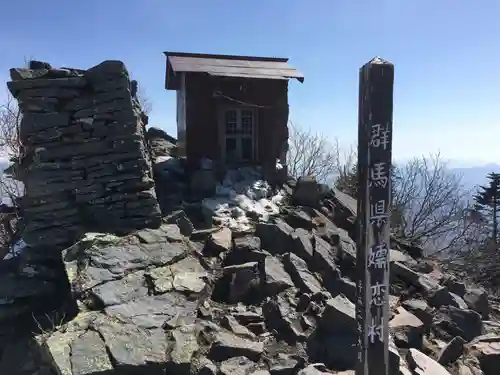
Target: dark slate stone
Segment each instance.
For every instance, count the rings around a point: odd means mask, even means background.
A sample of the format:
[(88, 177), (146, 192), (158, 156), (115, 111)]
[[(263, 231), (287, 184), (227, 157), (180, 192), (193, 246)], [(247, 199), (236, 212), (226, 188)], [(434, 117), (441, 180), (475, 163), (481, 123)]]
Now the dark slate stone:
[(105, 346), (98, 333), (90, 330), (84, 333), (75, 340), (71, 345), (71, 364), (72, 374), (77, 375), (89, 375), (102, 372), (112, 371), (113, 367)]
[(318, 280), (309, 270), (306, 262), (302, 259), (296, 255), (291, 253), (284, 254), (283, 260), (285, 268), (287, 272), (291, 277), (294, 283), (299, 289), (305, 293), (315, 293), (321, 291), (322, 287), (320, 282)]
[(321, 326), (327, 331), (332, 332), (351, 332), (355, 333), (357, 328), (355, 314), (355, 305), (345, 297), (341, 295), (339, 295), (329, 300), (328, 300), (320, 322)]
[(290, 247), (290, 251), (304, 260), (309, 261), (313, 256), (314, 249), (311, 241), (312, 237), (308, 231), (302, 228), (298, 228), (293, 232), (291, 236)]
[(253, 236), (244, 236), (242, 237), (238, 237), (234, 238), (234, 251), (239, 252), (246, 252), (259, 251), (261, 248), (261, 242), (260, 238)]
[[(346, 278), (339, 278), (337, 281), (338, 292), (342, 294), (348, 298), (351, 302), (355, 303), (356, 301), (356, 283), (353, 281)], [(332, 294), (332, 295), (336, 295), (337, 294), (333, 291), (329, 290)]]
[(331, 368), (338, 370), (346, 370), (355, 368), (357, 357), (357, 336), (356, 332), (343, 332), (333, 335), (316, 330), (308, 339), (307, 348), (310, 362), (320, 362)]
[(191, 364), (197, 351), (199, 350), (199, 346), (197, 342), (197, 335), (194, 324), (186, 325), (179, 327), (168, 333), (167, 337), (168, 337), (169, 346), (167, 350), (167, 364), (166, 369), (167, 373), (184, 374), (189, 374), (190, 372)]
[(252, 370), (256, 368), (256, 364), (252, 361), (246, 357), (242, 356), (237, 356), (239, 357), (234, 357), (226, 360), (221, 363), (220, 368), (220, 373), (224, 375), (249, 375), (252, 371)]
[[(165, 219), (166, 222), (170, 224), (177, 224), (180, 229), (181, 234), (182, 234), (187, 237), (190, 237), (194, 230), (194, 227), (192, 223), (184, 211), (180, 210), (171, 214), (166, 218)], [(152, 129), (150, 127), (150, 129), (148, 131)]]
[(418, 318), (426, 325), (430, 325), (433, 318), (433, 314), (432, 310), (429, 306), (425, 300), (409, 299), (411, 300), (406, 300), (402, 302), (402, 306), (407, 310), (412, 313)]
[(211, 346), (208, 357), (216, 361), (224, 361), (233, 357), (244, 356), (251, 360), (258, 360), (264, 351), (264, 344), (261, 342), (257, 342), (247, 339), (239, 337), (231, 333), (222, 331), (215, 333), (214, 341)]
[(238, 322), (234, 317), (229, 315), (225, 315), (221, 320), (221, 325), (225, 328), (237, 335), (240, 336), (245, 337), (252, 338), (255, 336), (249, 329), (242, 325), (238, 323)]
[(280, 353), (277, 358), (273, 360), (271, 365), (269, 371), (272, 375), (291, 375), (295, 374), (296, 370), (300, 363), (297, 359), (292, 357), (292, 356)]
[(138, 326), (144, 328), (158, 328), (162, 326), (164, 322), (171, 319), (177, 315), (189, 318), (196, 316), (197, 303), (194, 301), (188, 301), (183, 295), (173, 292), (155, 296), (150, 296), (139, 299), (123, 304), (110, 306), (105, 309), (107, 315), (114, 317), (122, 317), (128, 319)]
[(30, 60), (29, 63), (29, 69), (52, 69), (52, 67), (49, 63), (35, 60)]
[(293, 208), (286, 214), (285, 220), (291, 227), (296, 228), (303, 228), (307, 230), (310, 230), (316, 227), (316, 225), (310, 215), (304, 210), (300, 208)]
[(489, 316), (490, 312), (490, 305), (487, 292), (481, 288), (472, 288), (467, 290), (463, 298), (468, 307), (473, 310), (477, 312), (481, 315), (482, 319), (487, 320)]
[(211, 361), (207, 358), (203, 356), (200, 356), (192, 362), (191, 370), (191, 374), (198, 375), (216, 375), (218, 372), (217, 366)]
[(300, 323), (300, 320), (290, 305), (283, 297), (278, 295), (273, 297), (267, 298), (262, 307), (264, 319), (267, 327), (269, 331), (274, 330), (276, 333), (278, 339), (292, 344), (297, 342), (297, 341), (305, 339), (304, 331)]
[(446, 346), (442, 348), (438, 355), (437, 360), (440, 364), (445, 365), (454, 362), (463, 354), (465, 341), (462, 337), (457, 336), (450, 341)]
[(286, 271), (281, 261), (277, 257), (267, 256), (262, 264), (261, 271), (262, 281), (264, 285), (264, 289), (266, 294), (270, 295), (274, 295), (294, 286), (294, 284), (290, 276)]
[(239, 322), (244, 325), (247, 325), (253, 323), (259, 323), (263, 321), (262, 313), (258, 313), (253, 311), (244, 311), (242, 312), (236, 312), (232, 314), (236, 319)]
[(84, 267), (78, 267), (76, 271), (79, 276), (79, 282), (75, 287), (80, 290), (85, 290), (107, 281), (121, 277), (136, 270), (140, 270), (150, 266), (162, 266), (174, 263), (184, 257), (186, 250), (182, 243), (156, 243), (152, 244), (117, 246), (107, 246), (100, 248), (85, 249), (82, 255), (78, 246), (68, 249), (64, 256), (65, 262), (71, 262), (77, 259), (84, 260), (92, 266)]
[(69, 78), (45, 79), (32, 79), (18, 80), (7, 82), (7, 86), (10, 91), (15, 98), (21, 90), (38, 88), (53, 87), (81, 88), (87, 86), (87, 80), (83, 77), (67, 77)]
[(109, 319), (101, 314), (92, 324), (103, 338), (106, 345), (118, 368), (132, 368), (136, 367), (143, 370), (152, 375), (164, 374), (163, 370), (165, 363), (165, 355), (167, 348), (164, 330), (159, 328), (145, 330), (130, 323), (124, 323), (116, 319)]
[(335, 283), (340, 277), (340, 272), (335, 262), (335, 253), (329, 244), (320, 237), (314, 236), (313, 238), (314, 246), (313, 263), (316, 269), (320, 271), (321, 274), (326, 285), (333, 285), (333, 288), (335, 288)]
[(118, 280), (107, 282), (92, 288), (92, 294), (99, 299), (99, 300), (104, 306), (108, 306), (122, 304), (132, 300), (147, 296), (149, 291), (144, 278), (144, 271), (139, 271), (128, 275)]
[(483, 326), (482, 324), (481, 317), (477, 312), (470, 310), (464, 310), (451, 306), (444, 307), (441, 307), (433, 317), (432, 328), (437, 335), (445, 339), (450, 340), (456, 336), (460, 336), (467, 341), (471, 341), (476, 337), (481, 335)]
[(260, 238), (261, 242), (262, 248), (268, 251), (273, 254), (282, 254), (288, 251), (290, 245), (293, 228), (288, 225), (287, 223), (280, 219), (277, 219), (275, 224), (270, 224), (258, 223), (256, 226), (255, 235)]

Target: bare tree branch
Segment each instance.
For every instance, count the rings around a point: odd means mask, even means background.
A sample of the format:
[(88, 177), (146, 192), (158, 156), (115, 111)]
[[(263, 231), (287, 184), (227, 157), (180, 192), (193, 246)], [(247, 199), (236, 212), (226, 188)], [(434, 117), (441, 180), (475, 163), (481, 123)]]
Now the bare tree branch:
[(342, 165), (339, 159), (340, 155), (339, 151), (338, 142), (333, 144), (328, 141), (327, 137), (319, 133), (314, 133), (310, 130), (304, 130), (297, 127), (290, 123), (289, 128), (289, 149), (287, 155), (287, 165), (289, 174), (296, 178), (304, 176), (314, 176), (318, 182), (325, 183), (331, 183)]
[(152, 110), (152, 103), (146, 92), (146, 91), (138, 82), (138, 85), (137, 98), (140, 104), (142, 110), (146, 115), (150, 115)]
[[(16, 236), (16, 230), (18, 219), (17, 198), (24, 194), (24, 188), (21, 183), (10, 178), (5, 174), (2, 167), (0, 174), (0, 196), (2, 200), (0, 207), (0, 250), (0, 259), (8, 251)], [(9, 93), (4, 103), (0, 104), (0, 152), (13, 163), (11, 169), (15, 169), (22, 153), (22, 146), (19, 136), (19, 129), (22, 117), (17, 104)]]
[(467, 216), (470, 208), (468, 200), (470, 195), (462, 186), (460, 177), (451, 172), (438, 154), (427, 157), (415, 158), (396, 169), (396, 176), (393, 180), (394, 186), (393, 206), (397, 209), (400, 214), (398, 225), (398, 233), (406, 238), (416, 242), (429, 249), (431, 253), (442, 252), (455, 247), (469, 234), (471, 224)]
[(19, 154), (21, 146), (19, 136), (19, 130), (21, 119), (21, 113), (14, 98), (8, 93), (7, 99), (4, 103), (0, 104), (0, 149), (2, 153), (11, 157), (17, 157)]

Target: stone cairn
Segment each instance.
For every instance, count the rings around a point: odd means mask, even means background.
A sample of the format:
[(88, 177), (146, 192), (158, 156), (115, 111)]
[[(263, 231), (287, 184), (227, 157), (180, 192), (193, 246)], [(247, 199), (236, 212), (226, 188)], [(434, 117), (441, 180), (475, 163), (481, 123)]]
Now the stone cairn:
[(105, 61), (87, 70), (63, 68), (54, 70), (48, 63), (32, 61), (28, 69), (10, 69), (11, 81), (7, 83), (9, 90), (18, 101), (22, 116), (20, 131), (23, 152), (19, 161), (17, 178), (25, 184), (25, 196), (19, 200), (24, 223), (23, 238), (29, 247), (48, 246), (62, 248), (72, 243), (87, 231), (99, 231), (117, 233), (147, 227), (158, 227), (162, 218), (154, 190), (151, 160), (145, 140), (145, 126), (148, 118), (142, 112), (136, 96), (137, 86), (136, 81), (131, 81), (125, 65), (119, 61)]

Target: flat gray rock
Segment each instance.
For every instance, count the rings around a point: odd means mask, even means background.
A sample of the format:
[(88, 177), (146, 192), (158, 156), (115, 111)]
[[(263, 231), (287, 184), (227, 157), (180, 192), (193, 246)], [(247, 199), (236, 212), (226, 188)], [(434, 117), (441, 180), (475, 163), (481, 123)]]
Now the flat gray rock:
[(237, 356), (239, 357), (234, 357), (226, 360), (222, 362), (220, 366), (220, 370), (221, 374), (226, 375), (249, 375), (256, 366), (256, 364), (252, 361), (246, 357), (242, 356)]
[(197, 334), (195, 324), (190, 324), (179, 327), (173, 330), (167, 335), (169, 343), (167, 354), (168, 361), (167, 364), (167, 373), (188, 373), (195, 354), (200, 348), (197, 341)]
[(110, 281), (92, 288), (92, 294), (96, 296), (103, 304), (104, 306), (108, 306), (122, 304), (132, 300), (148, 296), (148, 289), (144, 277), (144, 271), (139, 271), (130, 274), (118, 280)]
[(105, 345), (98, 334), (93, 331), (87, 331), (76, 338), (71, 344), (71, 363), (72, 375), (89, 375), (101, 372), (111, 371), (113, 368), (110, 358), (108, 356)]
[(146, 330), (129, 323), (125, 323), (100, 315), (99, 318), (93, 323), (93, 327), (102, 335), (104, 341), (115, 361), (117, 366), (125, 366), (134, 367), (150, 365), (164, 366), (165, 360), (165, 354), (167, 347), (163, 329), (152, 329)]
[(302, 259), (296, 255), (292, 253), (288, 253), (284, 255), (283, 263), (284, 262), (285, 269), (291, 277), (294, 283), (299, 289), (305, 293), (312, 293), (312, 294), (320, 292), (322, 289), (322, 285), (314, 275), (309, 271), (307, 263)]
[(208, 357), (216, 361), (223, 361), (233, 357), (243, 356), (256, 361), (262, 354), (264, 350), (264, 344), (262, 343), (239, 337), (229, 332), (216, 332), (213, 343), (212, 343)]
[(407, 355), (407, 360), (410, 368), (415, 375), (451, 375), (444, 367), (434, 360), (417, 350), (418, 349), (410, 348)]
[(339, 295), (329, 300), (328, 299), (321, 321), (321, 327), (330, 332), (356, 332), (357, 328), (355, 313), (355, 305), (348, 299), (342, 295)]
[(195, 317), (197, 305), (196, 301), (188, 301), (183, 295), (173, 292), (155, 296), (149, 296), (128, 303), (107, 307), (105, 310), (106, 314), (112, 317), (124, 318), (129, 320), (138, 326), (144, 328), (158, 328), (162, 326), (164, 322), (178, 316), (189, 317)]
[(263, 281), (265, 292), (269, 295), (274, 295), (294, 286), (294, 284), (290, 276), (286, 271), (281, 261), (275, 257), (269, 256), (265, 258), (261, 272), (262, 281)]

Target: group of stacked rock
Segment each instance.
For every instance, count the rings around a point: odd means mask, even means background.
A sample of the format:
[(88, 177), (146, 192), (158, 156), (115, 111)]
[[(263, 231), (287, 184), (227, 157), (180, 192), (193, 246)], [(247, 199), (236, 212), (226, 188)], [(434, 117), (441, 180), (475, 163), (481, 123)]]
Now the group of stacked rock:
[(136, 96), (137, 84), (131, 80), (124, 64), (119, 61), (106, 61), (87, 70), (70, 69), (66, 68), (55, 69), (46, 63), (31, 61), (29, 69), (11, 69), (11, 80), (8, 84), (9, 90), (18, 101), (22, 116), (20, 127), (20, 140), (23, 146), (17, 176), (25, 185), (25, 195), (21, 200), (21, 207), (24, 224), (23, 239), (31, 247), (42, 245), (60, 247), (71, 244), (86, 231), (95, 230), (117, 232), (159, 225), (161, 216), (154, 190), (151, 161), (145, 138), (145, 123), (148, 119), (142, 112)]
[[(345, 228), (350, 228), (356, 201), (336, 192), (321, 208), (291, 207), (272, 223), (258, 223), (253, 234), (232, 233), (228, 228), (194, 229), (183, 211), (172, 213), (158, 229), (143, 229), (126, 237), (93, 234), (66, 250), (63, 257), (74, 298), (79, 301), (80, 312), (72, 321), (40, 337), (43, 351), (34, 344), (29, 348), (20, 340), (12, 343), (5, 352), (0, 368), (15, 375), (16, 358), (30, 351), (30, 358), (39, 358), (36, 369), (72, 374), (133, 374), (248, 375), (353, 375), (357, 356), (357, 325), (355, 313), (355, 245)], [(390, 375), (496, 375), (500, 366), (500, 322), (484, 290), (471, 288), (441, 273), (433, 262), (410, 256), (396, 240), (391, 244), (390, 333)]]

